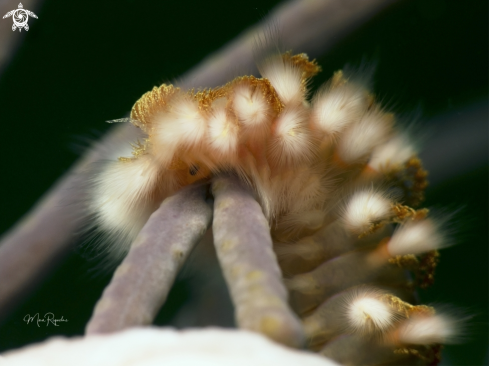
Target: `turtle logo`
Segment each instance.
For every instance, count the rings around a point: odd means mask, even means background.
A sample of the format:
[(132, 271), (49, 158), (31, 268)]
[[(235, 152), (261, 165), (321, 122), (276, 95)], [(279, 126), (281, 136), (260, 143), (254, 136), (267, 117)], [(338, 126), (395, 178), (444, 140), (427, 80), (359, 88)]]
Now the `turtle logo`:
[(20, 33), (23, 27), (27, 32), (29, 29), (29, 27), (27, 23), (29, 16), (33, 17), (37, 19), (39, 17), (32, 12), (23, 8), (23, 6), (20, 2), (17, 9), (13, 10), (4, 15), (3, 18), (4, 19), (11, 16), (13, 17), (13, 23), (12, 30), (14, 31), (18, 28)]

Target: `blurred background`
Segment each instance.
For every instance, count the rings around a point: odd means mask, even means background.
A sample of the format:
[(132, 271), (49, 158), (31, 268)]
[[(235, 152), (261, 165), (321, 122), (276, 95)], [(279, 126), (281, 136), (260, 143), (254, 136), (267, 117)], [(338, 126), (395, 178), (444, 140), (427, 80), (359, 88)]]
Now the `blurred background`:
[[(29, 32), (16, 32), (18, 48), (12, 49), (0, 71), (0, 113), (3, 157), (0, 161), (1, 180), (0, 234), (10, 228), (76, 160), (87, 140), (99, 136), (111, 127), (103, 121), (124, 117), (138, 98), (152, 87), (175, 79), (249, 27), (263, 19), (280, 1), (273, 0), (99, 1), (69, 2), (58, 0), (46, 0), (23, 5), (38, 15), (38, 19), (29, 19)], [(376, 94), (388, 107), (406, 118), (419, 116), (417, 126), (424, 138), (424, 159), (432, 174), (432, 183), (427, 191), (425, 206), (459, 211), (453, 222), (456, 246), (443, 250), (434, 286), (420, 292), (421, 302), (448, 305), (471, 317), (462, 344), (446, 346), (444, 365), (484, 365), (488, 364), (488, 105), (488, 5), (486, 1), (430, 0), (404, 0), (396, 3), (344, 38), (318, 60), (323, 69), (312, 85), (317, 87), (345, 64), (360, 65), (365, 61), (376, 64), (373, 88)], [(81, 335), (97, 300), (111, 275), (92, 276), (88, 270), (91, 266), (73, 243), (73, 253), (0, 327), (0, 352), (58, 335)], [(180, 309), (196, 295), (191, 283), (192, 273), (182, 275), (157, 319), (158, 324), (184, 324), (173, 321), (182, 316)], [(38, 326), (23, 322), (25, 315), (50, 312), (69, 320), (57, 327)], [(16, 9), (19, 4), (9, 0), (1, 4), (6, 11)], [(232, 327), (232, 317), (227, 313), (217, 323)], [(2, 32), (11, 32), (11, 19), (2, 19), (10, 25), (2, 28)]]

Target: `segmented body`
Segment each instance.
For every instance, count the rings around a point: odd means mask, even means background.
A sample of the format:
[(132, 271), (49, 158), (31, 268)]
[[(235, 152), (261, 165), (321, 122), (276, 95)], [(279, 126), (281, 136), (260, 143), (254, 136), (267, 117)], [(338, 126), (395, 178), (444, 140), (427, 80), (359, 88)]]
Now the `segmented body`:
[[(443, 235), (439, 233), (438, 222), (427, 217), (428, 210), (411, 208), (421, 203), (426, 185), (426, 173), (417, 157), (414, 145), (395, 125), (395, 117), (382, 108), (363, 84), (347, 77), (340, 71), (310, 99), (307, 81), (321, 69), (304, 54), (294, 56), (287, 54), (266, 57), (258, 66), (263, 78), (248, 76), (240, 77), (221, 87), (197, 91), (184, 91), (171, 85), (162, 85), (145, 94), (133, 107), (130, 121), (144, 132), (144, 137), (132, 144), (132, 156), (127, 155), (112, 163), (96, 179), (92, 196), (91, 207), (101, 227), (124, 239), (125, 244), (113, 249), (116, 255), (123, 255), (131, 241), (161, 201), (183, 187), (200, 180), (208, 180), (222, 172), (234, 172), (253, 189), (269, 223), (275, 251), (289, 292), (291, 306), (303, 320), (309, 347), (341, 362), (370, 364), (407, 363), (433, 364), (439, 359), (439, 338), (425, 342), (407, 341), (402, 330), (417, 319), (435, 317), (433, 309), (425, 306), (413, 306), (415, 287), (431, 284), (438, 256), (436, 249), (443, 245)], [(356, 306), (358, 300), (368, 309), (363, 314)], [(407, 270), (414, 272), (414, 277), (407, 275)]]

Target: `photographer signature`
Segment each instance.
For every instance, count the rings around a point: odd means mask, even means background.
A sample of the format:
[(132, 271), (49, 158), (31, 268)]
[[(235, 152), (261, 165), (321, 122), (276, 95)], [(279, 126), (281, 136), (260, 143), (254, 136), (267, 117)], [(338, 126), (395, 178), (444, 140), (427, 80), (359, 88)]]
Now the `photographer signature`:
[(55, 319), (53, 313), (49, 312), (45, 314), (43, 318), (39, 318), (39, 312), (32, 316), (29, 315), (31, 314), (27, 314), (23, 319), (27, 324), (36, 322), (38, 327), (40, 327), (40, 323), (45, 323), (47, 327), (50, 323), (54, 325), (55, 326), (59, 326), (58, 322), (68, 322), (68, 320), (63, 318), (63, 316), (62, 315), (60, 319)]

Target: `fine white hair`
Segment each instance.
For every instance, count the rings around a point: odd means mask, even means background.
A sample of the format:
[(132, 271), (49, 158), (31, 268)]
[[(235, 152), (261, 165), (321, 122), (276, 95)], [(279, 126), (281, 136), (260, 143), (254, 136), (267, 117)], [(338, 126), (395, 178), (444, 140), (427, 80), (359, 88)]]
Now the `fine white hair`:
[(393, 122), (392, 116), (382, 112), (377, 108), (363, 115), (362, 119), (357, 123), (351, 124), (345, 131), (338, 141), (337, 152), (340, 159), (347, 164), (366, 162), (370, 156), (375, 147), (387, 141), (391, 133)]
[(372, 189), (362, 189), (353, 193), (349, 200), (340, 212), (341, 219), (345, 227), (355, 233), (362, 233), (369, 229), (374, 223), (385, 219), (392, 215), (392, 201), (386, 193)]
[(399, 341), (404, 344), (426, 345), (433, 344), (449, 343), (454, 341), (458, 331), (455, 319), (445, 314), (438, 314), (431, 316), (413, 316), (402, 324), (399, 330)]
[(384, 144), (377, 147), (373, 150), (372, 156), (368, 164), (370, 167), (377, 171), (391, 167), (395, 167), (405, 163), (410, 158), (416, 154), (416, 150), (413, 143), (409, 141), (408, 137), (399, 133)]
[(433, 250), (439, 249), (445, 245), (444, 236), (440, 229), (438, 224), (432, 219), (425, 219), (418, 221), (411, 221), (399, 226), (390, 240), (387, 247), (390, 254), (394, 256), (398, 255), (419, 254)]
[(349, 327), (355, 332), (364, 333), (371, 333), (376, 331), (385, 332), (388, 328), (392, 327), (396, 320), (396, 311), (383, 299), (384, 293), (378, 289), (365, 287), (365, 288), (355, 289), (349, 298), (346, 308), (346, 316)]
[(304, 96), (302, 81), (302, 70), (291, 62), (283, 59), (279, 54), (265, 59), (262, 63), (259, 64), (259, 69), (262, 76), (268, 79), (274, 88), (281, 101), (285, 104), (300, 104)]
[(341, 132), (348, 126), (353, 123), (358, 122), (366, 111), (368, 106), (367, 94), (360, 86), (352, 84), (345, 84), (341, 86), (333, 88), (324, 88), (316, 94), (313, 100), (313, 106), (311, 114), (311, 118), (314, 124), (321, 130), (328, 135), (334, 137)]

